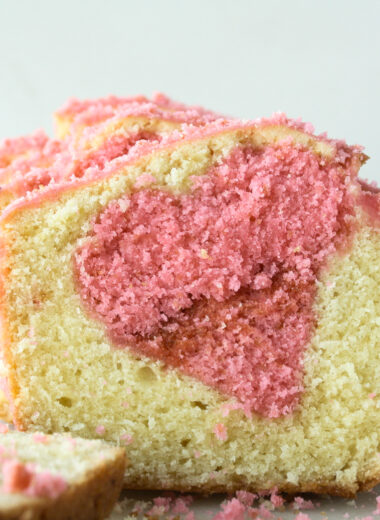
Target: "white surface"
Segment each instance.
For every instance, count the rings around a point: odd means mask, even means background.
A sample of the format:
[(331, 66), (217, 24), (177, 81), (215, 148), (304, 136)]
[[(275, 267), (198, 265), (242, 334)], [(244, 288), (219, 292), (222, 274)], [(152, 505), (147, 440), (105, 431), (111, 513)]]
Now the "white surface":
[[(294, 520), (295, 515), (300, 511), (309, 515), (311, 520), (363, 520), (365, 517), (372, 516), (376, 508), (376, 495), (380, 495), (380, 486), (371, 492), (361, 493), (353, 500), (323, 496), (309, 495), (305, 497), (308, 501), (311, 498), (316, 509), (310, 510), (296, 510), (291, 507), (292, 501), (284, 506), (273, 511), (273, 518), (268, 520), (279, 520), (279, 516), (283, 520)], [(213, 516), (221, 511), (221, 502), (227, 498), (222, 495), (207, 497), (196, 497), (189, 509), (194, 512), (195, 520), (212, 520)], [(136, 493), (129, 492), (125, 496), (131, 499), (129, 508), (125, 507), (116, 506), (114, 511), (108, 520), (124, 520), (126, 516), (136, 504), (134, 499), (142, 500), (146, 502), (152, 500), (157, 494), (140, 492)], [(379, 516), (373, 516), (372, 520), (376, 520)], [(169, 515), (165, 515), (161, 518), (167, 518)], [(250, 517), (247, 515), (244, 517), (248, 520)], [(253, 507), (258, 507), (256, 502)], [(234, 520), (242, 520), (240, 517)], [(144, 510), (149, 511), (149, 507)], [(182, 519), (186, 520), (182, 514)]]
[[(221, 112), (246, 118), (266, 116), (279, 109), (313, 123), (318, 132), (327, 130), (332, 137), (345, 138), (347, 142), (363, 144), (371, 158), (362, 171), (362, 176), (380, 181), (380, 147), (379, 142), (380, 96), (380, 0), (317, 0), (145, 0), (141, 1), (115, 0), (66, 0), (62, 2), (47, 0), (0, 0), (0, 138), (28, 133), (39, 127), (52, 131), (51, 113), (69, 97), (96, 97), (110, 94), (129, 95), (160, 90), (179, 100), (203, 105)], [(309, 514), (313, 518), (320, 518), (323, 510), (329, 518), (340, 518), (349, 509), (352, 518), (366, 516), (375, 509), (374, 494), (361, 495), (358, 510), (341, 500), (323, 502), (321, 508)], [(199, 500), (196, 504), (197, 517), (202, 518), (209, 509), (218, 510), (221, 498)], [(292, 518), (294, 513), (278, 513), (284, 518)]]
[(121, 95), (141, 93), (149, 94), (154, 90), (161, 90), (180, 100), (200, 104), (225, 113), (248, 118), (270, 115), (274, 111), (283, 110), (293, 117), (301, 116), (314, 124), (318, 132), (327, 130), (331, 136), (365, 145), (366, 151), (372, 158), (363, 169), (362, 175), (380, 181), (380, 154), (379, 150), (380, 90), (380, 0), (286, 0), (64, 0), (0, 0), (0, 138), (22, 134), (42, 126), (51, 130), (51, 113), (70, 96), (95, 97), (113, 93)]

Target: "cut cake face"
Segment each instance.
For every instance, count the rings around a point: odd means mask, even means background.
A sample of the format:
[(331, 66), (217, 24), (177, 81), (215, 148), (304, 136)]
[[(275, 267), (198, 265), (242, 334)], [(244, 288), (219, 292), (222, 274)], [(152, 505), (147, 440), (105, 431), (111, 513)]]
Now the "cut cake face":
[(363, 157), (360, 149), (312, 135), (307, 127), (280, 117), (255, 123), (214, 122), (203, 129), (186, 129), (181, 138), (169, 136), (124, 158), (94, 168), (90, 177), (72, 180), (13, 204), (3, 215), (2, 309), (3, 337), (16, 422), (20, 428), (75, 432), (84, 437), (99, 436), (114, 443), (129, 444), (131, 464), (125, 475), (129, 487), (211, 491), (254, 490), (275, 487), (285, 491), (324, 491), (348, 495), (377, 481), (380, 475), (378, 422), (380, 414), (376, 398), (380, 391), (379, 328), (379, 194), (356, 180)]

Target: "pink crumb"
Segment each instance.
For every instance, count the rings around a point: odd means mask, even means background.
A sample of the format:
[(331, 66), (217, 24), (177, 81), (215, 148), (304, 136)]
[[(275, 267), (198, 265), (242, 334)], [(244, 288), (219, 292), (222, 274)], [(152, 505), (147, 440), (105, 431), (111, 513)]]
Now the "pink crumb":
[(306, 514), (302, 513), (298, 513), (295, 518), (294, 520), (311, 520), (310, 516)]
[(198, 450), (194, 450), (194, 457), (197, 459), (201, 457), (201, 452)]
[(314, 509), (315, 507), (312, 501), (310, 500), (306, 500), (302, 497), (299, 496), (295, 497), (292, 506), (295, 509)]
[(243, 504), (248, 507), (252, 506), (253, 502), (257, 499), (258, 495), (242, 490), (236, 492), (236, 498)]
[(265, 505), (266, 504), (260, 504), (260, 505), (257, 511), (260, 517), (261, 518), (265, 520), (270, 520), (272, 519), (274, 515), (273, 514)]
[(377, 496), (376, 498), (376, 502), (377, 506), (375, 511), (372, 513), (375, 515), (380, 515), (380, 496)]
[(175, 500), (175, 501), (172, 507), (171, 512), (173, 514), (185, 514), (189, 513), (189, 511), (188, 502), (180, 497)]
[(226, 441), (228, 437), (227, 432), (227, 430), (224, 424), (223, 423), (219, 423), (217, 424), (216, 424), (213, 430), (214, 434), (216, 435), (217, 439), (222, 441)]
[(222, 511), (216, 514), (211, 520), (244, 520), (246, 508), (238, 499), (234, 498), (222, 504)]
[(368, 397), (371, 399), (374, 399), (375, 398), (377, 394), (375, 392), (371, 392), (373, 393), (370, 393)]
[(129, 407), (129, 403), (125, 401), (123, 403), (122, 401), (122, 405), (124, 408), (128, 408)]
[(153, 499), (153, 507), (148, 511), (146, 513), (147, 516), (155, 516), (159, 517), (163, 515), (169, 511), (170, 506), (171, 502), (171, 498), (169, 497), (157, 497)]
[(36, 474), (33, 479), (30, 488), (27, 492), (28, 495), (35, 496), (45, 496), (53, 499), (58, 497), (67, 487), (67, 482), (61, 477), (57, 475), (54, 475), (49, 472), (42, 472)]
[(283, 506), (283, 505), (285, 501), (283, 497), (278, 494), (277, 495), (277, 490), (276, 490), (272, 492), (270, 498), (271, 502), (275, 508)]
[(98, 425), (95, 429), (96, 433), (99, 435), (104, 435), (106, 430), (104, 426), (102, 425)]
[(124, 443), (122, 444), (128, 445), (132, 443), (133, 442), (133, 438), (132, 435), (128, 434), (125, 433), (120, 436), (120, 440)]
[(5, 434), (9, 432), (9, 428), (7, 424), (1, 423), (0, 424), (0, 434)]

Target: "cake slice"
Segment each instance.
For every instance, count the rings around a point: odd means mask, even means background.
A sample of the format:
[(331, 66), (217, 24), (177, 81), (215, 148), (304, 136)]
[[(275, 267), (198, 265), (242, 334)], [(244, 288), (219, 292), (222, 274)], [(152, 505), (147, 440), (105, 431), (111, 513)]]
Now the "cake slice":
[(360, 148), (312, 134), (310, 127), (280, 116), (252, 123), (214, 122), (203, 128), (184, 129), (182, 136), (166, 137), (131, 155), (93, 168), (91, 176), (54, 186), (12, 204), (2, 215), (1, 330), (16, 425), (24, 430), (71, 431), (82, 437), (99, 437), (116, 444), (128, 445), (130, 464), (125, 473), (125, 485), (132, 488), (192, 490), (210, 492), (277, 488), (286, 492), (315, 491), (349, 496), (380, 481), (379, 436), (380, 354), (380, 285), (379, 192), (357, 180), (357, 171), (365, 158)]
[[(192, 107), (171, 100), (162, 94), (156, 94), (150, 99), (141, 96), (130, 98), (118, 98), (113, 96), (92, 100), (72, 100), (55, 114), (57, 131), (60, 140), (49, 139), (42, 130), (28, 136), (5, 140), (0, 147), (0, 212), (13, 201), (33, 191), (45, 189), (48, 185), (61, 182), (72, 177), (82, 177), (91, 176), (93, 167), (98, 168), (121, 156), (125, 156), (153, 142), (158, 142), (168, 134), (180, 130), (183, 125), (202, 126), (221, 117), (216, 114), (200, 107)], [(0, 389), (0, 419), (11, 420), (6, 392)], [(0, 380), (6, 379), (6, 370), (0, 358)]]
[(68, 158), (66, 169), (69, 173), (65, 176), (74, 175), (78, 178), (91, 173), (91, 167), (102, 167), (108, 162), (114, 159), (137, 151), (147, 147), (151, 143), (159, 142), (169, 134), (180, 131), (183, 126), (202, 127), (218, 119), (227, 119), (202, 107), (185, 105), (174, 101), (161, 94), (156, 94), (150, 99), (140, 96), (132, 98), (120, 98), (113, 96), (92, 100), (70, 100), (65, 107), (55, 113), (57, 134), (69, 140), (71, 154)]
[(100, 520), (106, 517), (111, 511), (120, 493), (126, 461), (124, 449), (108, 446), (103, 441), (78, 439), (63, 435), (47, 435), (40, 433), (29, 434), (17, 432), (0, 433), (0, 519), (5, 520), (67, 520), (71, 519)]

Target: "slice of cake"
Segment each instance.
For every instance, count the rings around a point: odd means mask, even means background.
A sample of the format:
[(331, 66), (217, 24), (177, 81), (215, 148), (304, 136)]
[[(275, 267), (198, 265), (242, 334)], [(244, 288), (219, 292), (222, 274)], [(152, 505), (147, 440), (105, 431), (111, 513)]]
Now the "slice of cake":
[[(91, 174), (91, 167), (102, 167), (110, 161), (127, 154), (139, 151), (139, 153), (151, 143), (159, 142), (169, 134), (180, 131), (183, 126), (200, 127), (208, 124), (218, 119), (227, 119), (213, 112), (197, 106), (189, 106), (173, 101), (162, 94), (155, 94), (151, 100), (141, 96), (133, 98), (118, 98), (113, 96), (92, 100), (72, 100), (62, 109), (55, 114), (57, 134), (69, 140), (70, 155), (65, 166), (66, 176), (74, 175), (80, 177)], [(57, 168), (62, 171), (62, 162)]]
[(57, 185), (12, 204), (2, 216), (1, 330), (17, 427), (24, 430), (65, 431), (129, 446), (130, 465), (125, 472), (125, 485), (134, 488), (197, 490), (207, 492), (277, 488), (287, 492), (311, 491), (350, 495), (379, 481), (380, 359), (380, 276), (379, 193), (357, 180), (357, 171), (365, 158), (359, 148), (312, 135), (309, 127), (280, 116), (254, 123), (212, 123), (201, 129), (184, 130), (181, 139), (167, 137), (131, 155), (93, 168), (91, 176)]
[[(169, 134), (180, 130), (183, 125), (202, 126), (220, 117), (216, 114), (200, 107), (192, 107), (171, 100), (162, 94), (155, 94), (151, 100), (142, 96), (131, 98), (119, 98), (112, 96), (95, 100), (72, 100), (62, 109), (56, 113), (57, 134), (62, 140), (50, 140), (43, 131), (38, 131), (29, 136), (5, 140), (0, 147), (0, 212), (14, 200), (33, 191), (45, 189), (48, 185), (61, 182), (72, 177), (86, 177), (92, 175), (92, 169), (101, 167), (115, 159), (144, 148), (152, 142), (158, 142)], [(0, 418), (9, 421), (10, 418), (6, 393), (0, 388)], [(6, 377), (6, 371), (0, 358), (0, 381)]]
[(29, 434), (17, 432), (0, 433), (0, 518), (6, 520), (67, 520), (71, 519), (82, 520), (101, 520), (110, 513), (120, 493), (126, 462), (124, 449), (111, 447), (101, 441), (77, 439), (64, 435), (47, 435), (40, 433)]

